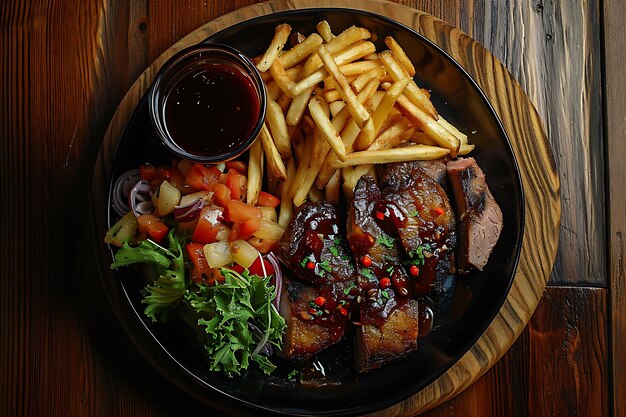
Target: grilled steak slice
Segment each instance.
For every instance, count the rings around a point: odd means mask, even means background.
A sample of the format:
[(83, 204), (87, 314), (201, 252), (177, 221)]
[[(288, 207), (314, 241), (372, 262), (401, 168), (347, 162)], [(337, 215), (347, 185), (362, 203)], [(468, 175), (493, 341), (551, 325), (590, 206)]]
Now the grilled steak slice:
[(486, 264), (493, 248), (499, 238), (503, 225), (503, 219), (501, 210), (489, 189), (483, 172), (472, 157), (448, 162), (447, 169), (451, 187), (454, 197), (458, 227), (458, 243), (456, 251), (456, 267), (459, 272), (467, 273), (473, 269), (482, 270)]
[(377, 211), (384, 213), (383, 227), (391, 233), (396, 233), (409, 259), (410, 288), (415, 296), (421, 296), (441, 289), (445, 280), (451, 271), (452, 262), (451, 258), (456, 244), (456, 234), (455, 215), (445, 190), (421, 167), (427, 167), (432, 174), (434, 169), (439, 173), (442, 162), (427, 165), (420, 162), (399, 163), (390, 165), (381, 177), (381, 188), (386, 197), (377, 206)]
[[(291, 277), (284, 277), (283, 283), (285, 290), (281, 295), (280, 312), (286, 322), (286, 332), (283, 337), (283, 344), (281, 348), (282, 355), (294, 361), (303, 361), (339, 341), (344, 335), (350, 323), (351, 310), (353, 309), (356, 290), (349, 282), (340, 282), (318, 288), (311, 286)], [(314, 303), (316, 299), (320, 301), (319, 297), (323, 297), (326, 301), (321, 307)]]
[(447, 159), (442, 158), (434, 160), (416, 161), (408, 163), (418, 167), (423, 171), (425, 175), (431, 178), (441, 186), (444, 191), (447, 191), (448, 185), (448, 181), (446, 165)]
[(282, 292), (280, 312), (287, 322), (287, 332), (284, 337), (282, 351), (283, 355), (295, 361), (302, 361), (340, 340), (344, 334), (355, 306), (355, 299), (358, 293), (355, 281), (355, 272), (345, 236), (345, 229), (341, 227), (337, 206), (323, 202), (308, 202), (295, 214), (282, 237), (276, 255), (295, 277), (285, 279), (286, 291)]
[(347, 225), (348, 231), (348, 240), (357, 264), (357, 283), (360, 291), (359, 318), (356, 341), (357, 357), (357, 370), (362, 373), (379, 367), (386, 363), (400, 359), (416, 349), (417, 345), (419, 315), (416, 301), (405, 297), (408, 295), (406, 272), (400, 267), (400, 247), (397, 240), (380, 227), (376, 219), (377, 214), (376, 205), (382, 199), (382, 195), (372, 177), (365, 175), (358, 181), (354, 191), (354, 197), (349, 209)]
[(277, 256), (299, 279), (318, 287), (337, 281), (354, 281), (354, 268), (350, 258), (345, 237), (345, 231), (341, 226), (338, 209), (335, 205), (324, 202), (307, 202), (298, 211), (291, 220), (280, 241), (276, 252)]

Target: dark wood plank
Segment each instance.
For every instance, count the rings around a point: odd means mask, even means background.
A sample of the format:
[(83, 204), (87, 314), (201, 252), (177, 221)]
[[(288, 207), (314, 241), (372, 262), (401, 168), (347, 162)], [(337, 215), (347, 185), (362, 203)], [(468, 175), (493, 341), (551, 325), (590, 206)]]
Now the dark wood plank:
[[(145, 416), (208, 415), (159, 375), (134, 348), (117, 323), (96, 281), (91, 263), (93, 238), (82, 229), (89, 215), (86, 197), (94, 159), (107, 125), (124, 94), (142, 70), (177, 39), (219, 14), (250, 4), (252, 0), (219, 1), (183, 0), (175, 2), (131, 0), (127, 2), (63, 0), (48, 1), (0, 1), (0, 173), (1, 228), (4, 237), (0, 252), (3, 271), (0, 287), (0, 416)], [(518, 57), (522, 42), (513, 35), (524, 33), (519, 24), (522, 10), (532, 11), (533, 4), (516, 0), (501, 9), (489, 11), (485, 1), (460, 0), (402, 1), (441, 17), (479, 38), (488, 46), (500, 44), (505, 64), (529, 86), (536, 105), (553, 89), (564, 102), (579, 96), (580, 84), (559, 90), (555, 75), (545, 70), (565, 57), (548, 50), (545, 68), (530, 68), (534, 52), (528, 48)], [(557, 337), (531, 345), (531, 331), (527, 329), (502, 362), (468, 391), (433, 413), (452, 416), (483, 402), (487, 414), (502, 410), (502, 415), (520, 415), (527, 410), (543, 416), (540, 399), (517, 397), (517, 378), (522, 386), (550, 374), (540, 366), (525, 368), (527, 351), (533, 346), (555, 352), (564, 340)], [(590, 149), (576, 142), (571, 151), (558, 154), (560, 162), (576, 157), (581, 163), (564, 164), (564, 172), (573, 176), (569, 189), (571, 210), (586, 210), (581, 195), (598, 196), (593, 184), (580, 184), (580, 172), (594, 173), (598, 170), (594, 110), (586, 120), (581, 116), (594, 101), (587, 94), (578, 114), (569, 108), (553, 115), (559, 104), (538, 109), (552, 118), (551, 132), (559, 132), (560, 120), (571, 118), (584, 134), (570, 127), (565, 138), (553, 135), (553, 140), (565, 143), (558, 150), (573, 146), (565, 139), (589, 141)], [(573, 281), (597, 282), (604, 261), (594, 256), (599, 238), (593, 230), (602, 230), (594, 219), (588, 231), (578, 223), (573, 226), (581, 245), (566, 237), (561, 252), (561, 265), (570, 262), (575, 275), (561, 275), (562, 266), (554, 275), (574, 277)], [(554, 49), (565, 48), (571, 59), (581, 59), (574, 41), (595, 26), (588, 22), (580, 28), (572, 24)], [(624, 312), (613, 310), (613, 335), (623, 335), (613, 351), (624, 353)], [(593, 318), (587, 307), (575, 321), (571, 334), (592, 332)], [(568, 75), (575, 81), (582, 71), (587, 85), (594, 86), (597, 80), (577, 61)], [(615, 283), (623, 282), (623, 255), (613, 255)], [(612, 225), (613, 250), (621, 249), (624, 227)], [(580, 392), (592, 399), (599, 399), (590, 382), (579, 378)], [(623, 305), (623, 284), (614, 284), (611, 295), (614, 305)], [(573, 14), (550, 12), (559, 27), (570, 21)], [(613, 369), (621, 369), (616, 382), (625, 387), (623, 361), (613, 361)], [(564, 357), (557, 357), (560, 368), (573, 375), (574, 366)], [(611, 166), (611, 178), (625, 178), (616, 158)], [(585, 342), (581, 342), (583, 364), (594, 365)], [(624, 398), (615, 394), (614, 407), (624, 415)], [(604, 0), (607, 11), (621, 11), (611, 0)], [(610, 200), (619, 217), (620, 199)], [(508, 39), (511, 45), (501, 44), (495, 37)], [(559, 317), (559, 310), (551, 310), (551, 320)], [(619, 111), (614, 111), (612, 121), (619, 123)], [(597, 7), (587, 1), (580, 10)], [(497, 25), (500, 29), (492, 38), (491, 29)], [(619, 72), (612, 75), (622, 85)], [(563, 3), (557, 7), (579, 8)], [(567, 385), (567, 395), (571, 395), (572, 385)], [(620, 124), (613, 132), (624, 132)], [(624, 109), (622, 101), (613, 108)], [(617, 93), (611, 100), (624, 99)], [(588, 18), (576, 11), (578, 19)], [(595, 220), (597, 212), (587, 211)]]
[(626, 341), (626, 275), (624, 266), (626, 253), (626, 193), (626, 165), (620, 156), (623, 152), (626, 139), (626, 119), (623, 114), (626, 107), (626, 89), (624, 85), (624, 68), (626, 68), (626, 54), (623, 47), (626, 36), (626, 3), (618, 0), (606, 0), (603, 4), (603, 12), (605, 96), (605, 131), (609, 201), (608, 209), (609, 275), (610, 308), (611, 313), (612, 367), (612, 400), (613, 412), (616, 417), (626, 417)]
[(502, 62), (520, 83), (533, 102), (547, 130), (560, 176), (563, 206), (559, 249), (551, 280), (553, 285), (582, 284), (607, 287), (605, 243), (606, 239), (603, 148), (602, 133), (600, 36), (599, 1), (563, 2), (542, 1), (501, 3), (482, 0), (459, 0), (455, 2), (437, 2), (424, 0), (401, 2), (432, 14), (460, 28), (482, 44)]
[(428, 417), (461, 416), (509, 416), (513, 417), (534, 416), (581, 416), (592, 417), (609, 416), (609, 389), (610, 379), (607, 336), (608, 326), (607, 307), (608, 298), (607, 289), (563, 287), (548, 287), (528, 326), (512, 347), (496, 365), (460, 395), (424, 415)]

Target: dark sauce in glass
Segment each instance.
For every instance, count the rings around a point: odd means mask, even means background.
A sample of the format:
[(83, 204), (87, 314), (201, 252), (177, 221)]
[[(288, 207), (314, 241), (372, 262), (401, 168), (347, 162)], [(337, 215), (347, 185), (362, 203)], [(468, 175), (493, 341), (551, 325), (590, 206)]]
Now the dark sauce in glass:
[(166, 128), (176, 145), (189, 153), (204, 156), (213, 156), (226, 154), (232, 152), (248, 139), (253, 131), (260, 113), (260, 102), (253, 83), (249, 76), (234, 66), (226, 62), (208, 62), (194, 68), (180, 77), (166, 98), (164, 112)]

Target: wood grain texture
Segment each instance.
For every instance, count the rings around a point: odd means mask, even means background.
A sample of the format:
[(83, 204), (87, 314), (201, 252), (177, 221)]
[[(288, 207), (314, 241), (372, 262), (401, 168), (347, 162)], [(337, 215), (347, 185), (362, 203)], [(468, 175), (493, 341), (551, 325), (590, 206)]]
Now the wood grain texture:
[(496, 2), (479, 0), (457, 1), (453, 8), (449, 2), (418, 1), (416, 7), (441, 18), (469, 34), (500, 60), (519, 82), (533, 103), (546, 127), (561, 182), (561, 197), (563, 204), (559, 248), (550, 283), (555, 285), (575, 283), (607, 287), (605, 240), (604, 146), (602, 139), (602, 99), (601, 78), (599, 2), (594, 0), (575, 2), (560, 2), (556, 1)]
[(626, 193), (626, 165), (621, 157), (626, 147), (626, 118), (623, 113), (626, 108), (626, 88), (624, 82), (624, 68), (626, 68), (626, 54), (623, 47), (626, 36), (626, 5), (623, 1), (606, 0), (603, 5), (603, 14), (605, 94), (605, 130), (609, 201), (608, 207), (609, 279), (610, 284), (609, 289), (610, 296), (612, 355), (612, 402), (613, 412), (616, 417), (626, 417), (626, 341), (626, 276), (625, 269), (626, 245)]
[[(201, 40), (221, 29), (251, 17), (288, 9), (322, 7), (350, 7), (367, 10), (386, 15), (400, 22), (413, 27), (439, 45), (465, 67), (485, 92), (502, 122), (517, 156), (526, 196), (525, 237), (517, 273), (507, 300), (495, 320), (483, 336), (468, 353), (438, 380), (405, 402), (392, 407), (382, 414), (407, 415), (429, 409), (461, 392), (492, 366), (508, 349), (527, 323), (544, 290), (555, 257), (560, 210), (559, 182), (541, 121), (520, 86), (502, 64), (490, 53), (461, 31), (432, 16), (408, 7), (379, 1), (363, 0), (357, 5), (352, 2), (298, 0), (268, 2), (244, 8), (222, 16), (202, 26), (175, 44), (156, 59), (131, 88), (119, 107), (106, 134), (94, 177), (94, 195), (99, 196), (109, 176), (112, 151), (116, 148), (122, 132), (135, 107), (161, 65), (177, 51)], [(96, 219), (105, 224), (104, 201), (95, 201)]]
[[(3, 270), (0, 280), (0, 416), (212, 416), (161, 377), (133, 346), (103, 298), (91, 257), (94, 237), (84, 231), (92, 216), (88, 209), (89, 181), (104, 132), (126, 92), (145, 68), (178, 39), (221, 14), (251, 4), (252, 0), (132, 0), (122, 1), (100, 0), (8, 0), (0, 2), (0, 196), (2, 241), (0, 251)], [(598, 120), (592, 118), (593, 90), (592, 71), (601, 59), (593, 46), (597, 15), (583, 12), (603, 5), (603, 33), (611, 55), (601, 57), (605, 64), (607, 124), (607, 153), (619, 155), (625, 141), (623, 76), (624, 6), (622, 1), (542, 2), (543, 10), (532, 13), (538, 2), (512, 0), (497, 3), (480, 0), (400, 0), (402, 4), (421, 9), (459, 27), (488, 47), (522, 83), (540, 114), (547, 127), (558, 165), (564, 195), (573, 193), (577, 204), (566, 208), (563, 216), (590, 216), (579, 196), (599, 193), (587, 181), (594, 181), (604, 173), (591, 168), (603, 152), (588, 155), (598, 147)], [(520, 416), (569, 415), (539, 399), (534, 384), (553, 374), (551, 398), (574, 398), (580, 393), (598, 399), (590, 378), (579, 378), (571, 384), (571, 371), (602, 362), (590, 359), (601, 344), (588, 345), (586, 340), (600, 319), (589, 312), (590, 301), (569, 298), (582, 307), (566, 327), (581, 334), (582, 367), (575, 365), (577, 356), (536, 355), (530, 367), (531, 327), (527, 327), (508, 353), (484, 376), (458, 396), (431, 412), (437, 416), (473, 415), (477, 403), (487, 415)], [(625, 166), (618, 157), (608, 158), (610, 233), (604, 223), (575, 224), (576, 237), (582, 244), (559, 245), (559, 264), (584, 266), (564, 276), (564, 266), (553, 269), (553, 282), (587, 283), (607, 281), (593, 253), (605, 247), (599, 236), (604, 232), (611, 243), (610, 282), (612, 355), (613, 415), (626, 417), (626, 376), (625, 361), (626, 309), (623, 259)], [(555, 353), (569, 339), (565, 332), (555, 332), (538, 347)], [(582, 125), (579, 131), (553, 128), (560, 122), (567, 128), (568, 116)], [(572, 68), (557, 65), (558, 71), (547, 71), (565, 54)], [(563, 292), (553, 294), (549, 304), (562, 305)], [(560, 42), (538, 42), (549, 33)], [(598, 311), (604, 311), (598, 296), (580, 295), (595, 298)], [(591, 43), (579, 42), (585, 35), (593, 38)], [(553, 372), (555, 357), (562, 372)], [(580, 103), (578, 107), (561, 103)]]
[(425, 414), (424, 417), (465, 416), (489, 417), (494, 416), (522, 417), (529, 416), (575, 416), (598, 417), (609, 416), (609, 380), (608, 343), (607, 290), (595, 288), (548, 287), (528, 326), (503, 358), (486, 374), (456, 398)]

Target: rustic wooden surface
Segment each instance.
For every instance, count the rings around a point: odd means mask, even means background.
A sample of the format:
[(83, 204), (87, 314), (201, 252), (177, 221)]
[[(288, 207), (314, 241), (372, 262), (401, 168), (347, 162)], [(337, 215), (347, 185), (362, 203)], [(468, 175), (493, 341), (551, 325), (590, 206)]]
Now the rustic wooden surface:
[[(104, 130), (127, 90), (143, 70), (173, 43), (205, 22), (254, 1), (154, 1), (110, 2), (104, 1), (25, 2), (15, 0), (0, 3), (1, 93), (2, 180), (0, 186), (3, 214), (0, 344), (0, 416), (207, 415), (157, 374), (127, 340), (101, 295), (89, 260), (91, 241), (81, 228), (88, 220), (89, 181)], [(458, 396), (428, 415), (624, 415), (624, 328), (626, 309), (623, 300), (624, 164), (618, 156), (624, 142), (623, 69), (624, 10), (621, 2), (603, 1), (602, 17), (598, 1), (548, 3), (512, 1), (497, 6), (485, 1), (406, 1), (402, 2), (443, 19), (474, 36), (499, 58), (525, 88), (547, 128), (561, 179), (563, 201), (562, 234), (551, 282), (576, 286), (548, 288), (535, 315), (513, 347), (493, 369)], [(603, 40), (599, 38), (600, 17), (605, 24)], [(611, 245), (610, 258), (605, 249), (607, 236)], [(601, 85), (602, 61), (606, 77)], [(605, 218), (604, 202), (611, 204)], [(609, 157), (605, 158), (603, 132)], [(606, 169), (609, 182), (605, 198)]]

